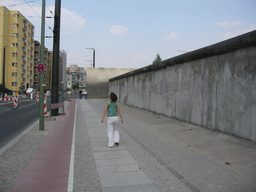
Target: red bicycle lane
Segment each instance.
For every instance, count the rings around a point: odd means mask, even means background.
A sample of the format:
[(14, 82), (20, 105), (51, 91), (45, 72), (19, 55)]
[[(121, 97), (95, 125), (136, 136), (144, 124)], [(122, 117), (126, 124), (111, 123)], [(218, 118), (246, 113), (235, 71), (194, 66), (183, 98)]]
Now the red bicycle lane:
[(67, 106), (65, 112), (67, 113), (58, 117), (53, 129), (46, 138), (32, 159), (27, 167), (17, 181), (11, 191), (14, 192), (19, 192), (38, 191), (42, 192), (47, 191), (47, 192), (54, 191), (67, 191), (69, 174), (71, 151), (72, 141), (74, 121), (75, 116), (76, 100), (72, 100)]

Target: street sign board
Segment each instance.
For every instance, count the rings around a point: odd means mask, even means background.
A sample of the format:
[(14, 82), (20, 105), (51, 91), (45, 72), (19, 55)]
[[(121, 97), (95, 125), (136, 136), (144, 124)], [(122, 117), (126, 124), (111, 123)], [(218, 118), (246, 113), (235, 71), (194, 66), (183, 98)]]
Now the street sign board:
[(67, 88), (71, 88), (71, 82), (67, 82)]
[(40, 74), (41, 73), (43, 72), (45, 68), (44, 64), (41, 64), (41, 63), (37, 65), (37, 70)]

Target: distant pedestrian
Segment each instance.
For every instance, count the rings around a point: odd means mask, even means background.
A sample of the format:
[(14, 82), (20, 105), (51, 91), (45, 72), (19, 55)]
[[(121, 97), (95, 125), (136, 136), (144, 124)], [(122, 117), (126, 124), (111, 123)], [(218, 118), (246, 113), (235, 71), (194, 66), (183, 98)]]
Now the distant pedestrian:
[(83, 98), (82, 97), (82, 90), (80, 88), (79, 93), (79, 99)]
[(120, 137), (118, 128), (119, 128), (120, 123), (119, 116), (121, 120), (121, 123), (123, 123), (123, 120), (120, 108), (117, 103), (116, 103), (118, 99), (115, 93), (112, 92), (109, 97), (110, 98), (110, 102), (109, 104), (105, 106), (105, 110), (104, 110), (102, 118), (101, 123), (103, 123), (105, 115), (108, 114), (107, 122), (108, 132), (108, 147), (112, 147), (119, 144)]
[(82, 93), (83, 96), (86, 100), (87, 95), (87, 91), (84, 89), (83, 88)]

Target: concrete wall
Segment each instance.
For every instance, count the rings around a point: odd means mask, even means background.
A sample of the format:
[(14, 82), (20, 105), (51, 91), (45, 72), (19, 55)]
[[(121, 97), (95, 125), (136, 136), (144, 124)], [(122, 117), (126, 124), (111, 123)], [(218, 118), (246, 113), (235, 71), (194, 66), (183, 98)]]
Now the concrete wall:
[(256, 31), (253, 32), (183, 55), (167, 60), (155, 66), (152, 65), (123, 75), (115, 78), (110, 79), (110, 90), (117, 94), (121, 102), (144, 109), (197, 124), (210, 129), (219, 131), (234, 135), (254, 141), (256, 141), (256, 41)]
[(108, 81), (109, 79), (120, 75), (134, 70), (134, 67), (133, 69), (125, 68), (86, 68), (86, 89), (88, 93), (87, 98), (90, 99), (104, 98), (108, 98), (109, 94), (109, 85)]

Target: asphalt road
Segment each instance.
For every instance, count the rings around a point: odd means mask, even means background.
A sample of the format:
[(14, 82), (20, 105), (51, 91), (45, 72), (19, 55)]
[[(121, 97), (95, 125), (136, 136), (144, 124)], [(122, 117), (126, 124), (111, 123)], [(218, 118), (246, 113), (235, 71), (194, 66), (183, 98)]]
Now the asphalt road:
[[(31, 125), (37, 120), (39, 119), (39, 103), (34, 100), (30, 100), (29, 98), (24, 98), (19, 100), (18, 106), (17, 110), (13, 108), (13, 102), (0, 102), (0, 148), (2, 147)], [(62, 102), (69, 99), (69, 96), (66, 92), (64, 95), (59, 97), (59, 102)], [(70, 96), (70, 99), (78, 98), (79, 94), (77, 92), (73, 92)], [(48, 110), (46, 111), (50, 111), (51, 99), (50, 95), (47, 100), (47, 104)]]
[(6, 103), (4, 102), (0, 102), (0, 147), (4, 146), (7, 143), (33, 123), (39, 118), (39, 103), (35, 102), (35, 100), (23, 99), (25, 100), (19, 100), (18, 107), (19, 108), (14, 109), (13, 106), (13, 102)]

